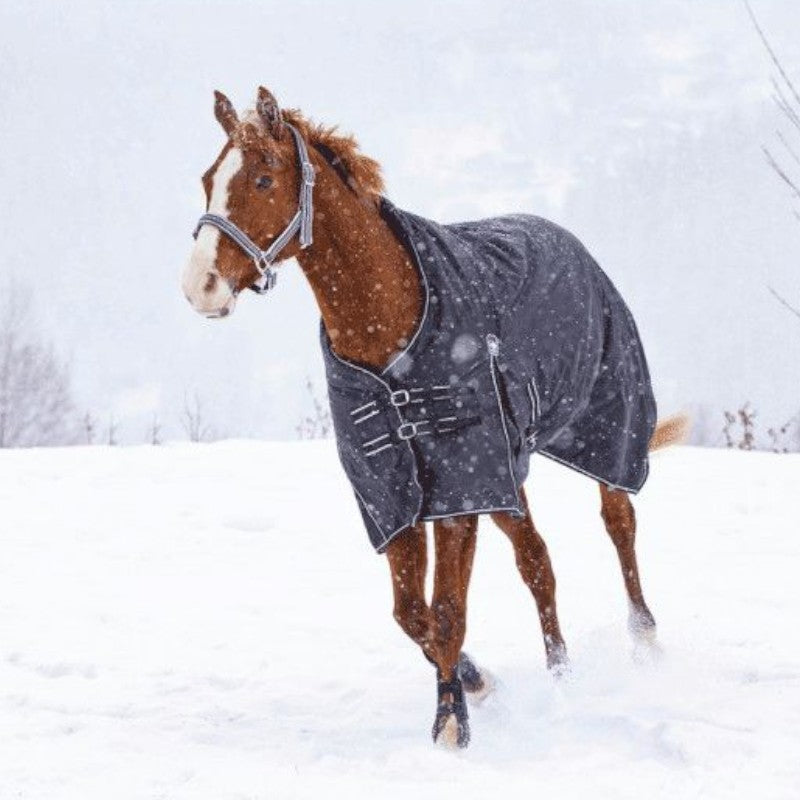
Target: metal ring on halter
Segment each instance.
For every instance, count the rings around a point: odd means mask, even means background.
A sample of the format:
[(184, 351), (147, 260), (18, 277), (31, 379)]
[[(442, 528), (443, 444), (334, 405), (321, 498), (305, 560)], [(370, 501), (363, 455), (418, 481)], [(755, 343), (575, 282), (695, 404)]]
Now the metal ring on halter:
[(258, 294), (265, 294), (276, 286), (277, 278), (277, 272), (272, 266), (263, 256), (254, 260), (255, 265), (261, 276), (248, 288)]

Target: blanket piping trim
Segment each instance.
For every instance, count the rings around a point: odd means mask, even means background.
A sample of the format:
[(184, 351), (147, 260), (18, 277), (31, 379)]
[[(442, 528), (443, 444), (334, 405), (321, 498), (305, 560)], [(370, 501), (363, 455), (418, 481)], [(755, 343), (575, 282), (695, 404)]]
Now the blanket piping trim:
[(408, 246), (412, 253), (424, 288), (424, 304), (422, 317), (413, 335), (404, 349), (398, 354), (390, 360), (386, 367), (381, 370), (380, 374), (384, 375), (402, 358), (411, 351), (425, 326), (428, 316), (430, 301), (430, 286), (419, 254), (411, 234), (405, 227), (402, 221), (396, 223), (402, 227), (406, 235), (406, 239)]
[(538, 453), (558, 463), (584, 475), (608, 487), (613, 490), (621, 490), (631, 494), (637, 494), (644, 484), (649, 474), (649, 464), (646, 465), (644, 479), (638, 488), (629, 488), (622, 485), (612, 483), (599, 477), (576, 465), (568, 462), (553, 454), (543, 449), (539, 450), (534, 450), (533, 453)]

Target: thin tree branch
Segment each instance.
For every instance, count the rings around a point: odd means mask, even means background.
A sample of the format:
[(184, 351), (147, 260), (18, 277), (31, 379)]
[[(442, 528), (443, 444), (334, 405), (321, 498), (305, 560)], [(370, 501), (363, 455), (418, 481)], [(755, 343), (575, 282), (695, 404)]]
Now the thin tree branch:
[(793, 149), (792, 147), (781, 131), (775, 131), (778, 138), (782, 143), (789, 154), (796, 163), (800, 166), (800, 159)]
[(789, 100), (788, 100), (774, 77), (771, 80), (774, 91), (772, 98), (780, 110), (792, 125), (800, 129), (800, 117), (797, 112), (792, 108)]
[(757, 20), (748, 0), (743, 0), (745, 7), (758, 34), (774, 65), (778, 70), (786, 85), (789, 89), (798, 105), (800, 105), (800, 95), (791, 80), (785, 72), (781, 63), (771, 46)]
[(771, 294), (786, 308), (793, 314), (800, 319), (800, 311), (783, 298), (773, 287), (768, 285), (767, 287)]
[(790, 188), (793, 194), (795, 194), (800, 200), (800, 189), (776, 161), (770, 152), (766, 147), (762, 146), (762, 150), (764, 153), (769, 164), (778, 175)]
[(784, 116), (789, 124), (799, 131), (800, 131), (800, 118), (793, 112), (791, 108), (786, 105), (784, 101), (780, 99), (777, 95), (773, 94), (772, 99), (778, 109)]

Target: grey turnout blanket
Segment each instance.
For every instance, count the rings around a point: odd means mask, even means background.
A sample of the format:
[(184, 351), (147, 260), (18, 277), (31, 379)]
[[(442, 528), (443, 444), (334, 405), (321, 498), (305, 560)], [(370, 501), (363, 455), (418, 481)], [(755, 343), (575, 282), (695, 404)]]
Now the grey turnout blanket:
[(381, 213), (414, 256), (425, 292), (423, 319), (409, 344), (381, 371), (341, 359), (333, 351), (323, 326), (321, 335), (330, 402), (340, 460), (352, 486), (372, 544), (380, 553), (395, 536), (417, 521), (500, 510), (521, 514), (518, 490), (528, 474), (530, 453), (539, 452), (610, 486), (636, 493), (647, 479), (647, 445), (655, 426), (656, 410), (643, 349), (631, 313), (607, 277), (574, 235), (546, 220), (529, 215), (512, 215), (445, 226), (405, 212), (384, 201)]

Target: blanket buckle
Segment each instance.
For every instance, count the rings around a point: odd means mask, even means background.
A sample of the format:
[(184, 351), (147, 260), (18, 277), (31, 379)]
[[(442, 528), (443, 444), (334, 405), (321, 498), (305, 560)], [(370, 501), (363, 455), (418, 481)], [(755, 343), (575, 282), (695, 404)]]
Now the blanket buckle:
[(396, 432), (399, 439), (405, 441), (430, 432), (421, 430), (422, 425), (423, 426), (431, 425), (429, 421), (425, 419), (413, 422), (404, 422), (398, 427)]
[(408, 390), (402, 389), (391, 392), (390, 399), (391, 404), (396, 407), (404, 406), (410, 402), (410, 394)]

